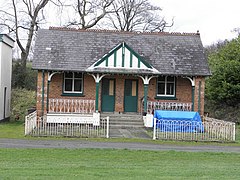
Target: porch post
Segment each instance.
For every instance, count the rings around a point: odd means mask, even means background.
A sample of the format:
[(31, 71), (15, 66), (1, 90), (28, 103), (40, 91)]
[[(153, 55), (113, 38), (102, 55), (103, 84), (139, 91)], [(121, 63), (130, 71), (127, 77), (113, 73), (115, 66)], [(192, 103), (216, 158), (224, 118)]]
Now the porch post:
[(194, 100), (195, 90), (195, 86), (192, 86), (192, 111), (194, 111)]
[(98, 108), (99, 98), (99, 82), (96, 82), (96, 98), (95, 102), (96, 100), (95, 105), (95, 111), (98, 112)]
[(144, 88), (144, 113), (143, 111), (144, 115), (147, 114), (147, 100), (148, 90), (148, 86), (150, 81), (153, 77), (157, 77), (155, 76), (148, 77), (148, 75), (143, 76), (145, 77), (139, 75), (139, 77), (143, 80)]
[(148, 88), (148, 84), (144, 84), (144, 115), (146, 113), (147, 115), (147, 102)]
[(94, 79), (96, 83), (96, 91), (95, 106), (95, 111), (98, 112), (99, 97), (99, 83), (103, 77), (107, 75), (108, 74), (102, 75), (100, 76), (98, 72), (96, 75), (92, 74), (90, 74)]

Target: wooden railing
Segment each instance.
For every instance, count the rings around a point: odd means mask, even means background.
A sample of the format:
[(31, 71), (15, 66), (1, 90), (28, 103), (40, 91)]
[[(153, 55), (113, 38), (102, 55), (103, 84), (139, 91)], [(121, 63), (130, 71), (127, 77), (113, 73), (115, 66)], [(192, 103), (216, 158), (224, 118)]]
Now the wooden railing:
[(152, 101), (148, 101), (147, 104), (147, 112), (148, 114), (152, 114), (155, 110), (164, 110), (181, 111), (191, 111), (192, 109), (192, 103), (188, 103), (174, 102), (164, 102)]
[(95, 112), (95, 100), (88, 100), (70, 99), (49, 99), (49, 105), (48, 112), (51, 113), (76, 113), (89, 114)]

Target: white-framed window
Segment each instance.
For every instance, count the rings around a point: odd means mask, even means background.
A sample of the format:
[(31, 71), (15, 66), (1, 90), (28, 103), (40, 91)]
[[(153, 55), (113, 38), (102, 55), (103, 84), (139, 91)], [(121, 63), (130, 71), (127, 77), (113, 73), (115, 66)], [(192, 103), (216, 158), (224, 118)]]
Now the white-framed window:
[(64, 73), (64, 88), (63, 86), (64, 93), (83, 93), (83, 73), (71, 72), (68, 72)]
[(157, 96), (174, 97), (175, 97), (175, 77), (167, 76), (159, 76), (157, 80)]

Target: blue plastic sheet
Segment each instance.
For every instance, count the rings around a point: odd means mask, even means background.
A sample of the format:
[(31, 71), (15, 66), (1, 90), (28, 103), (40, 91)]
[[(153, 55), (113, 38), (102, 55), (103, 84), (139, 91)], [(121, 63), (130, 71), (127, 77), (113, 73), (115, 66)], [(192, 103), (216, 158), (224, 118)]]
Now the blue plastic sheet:
[(158, 128), (163, 132), (204, 132), (204, 129), (201, 118), (198, 112), (177, 111), (171, 111), (155, 110), (154, 117), (155, 118), (157, 119), (157, 128)]

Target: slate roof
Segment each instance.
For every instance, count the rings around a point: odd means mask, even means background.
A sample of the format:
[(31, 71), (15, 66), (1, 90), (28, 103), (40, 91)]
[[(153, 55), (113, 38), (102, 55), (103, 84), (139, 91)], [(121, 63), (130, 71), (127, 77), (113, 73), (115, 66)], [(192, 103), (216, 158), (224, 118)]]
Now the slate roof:
[[(179, 33), (148, 33), (126, 32), (103, 30), (83, 30), (60, 28), (51, 28), (49, 29), (40, 29), (38, 32), (34, 53), (33, 64), (33, 69), (63, 71), (86, 71), (90, 66), (101, 58), (120, 43), (124, 42), (142, 57), (146, 61), (159, 71), (158, 74), (169, 75), (207, 76), (211, 75), (207, 62), (200, 36), (198, 33), (193, 34)], [(128, 69), (128, 73), (138, 73), (140, 71), (132, 72)], [(145, 74), (151, 74), (151, 71), (144, 71)], [(115, 74), (116, 69), (114, 70), (108, 70), (108, 72), (114, 72)], [(101, 71), (99, 68), (95, 70)]]

